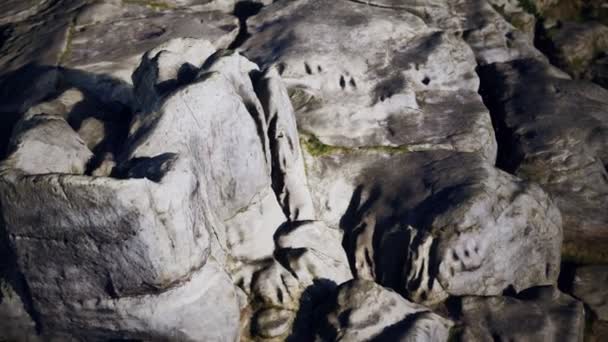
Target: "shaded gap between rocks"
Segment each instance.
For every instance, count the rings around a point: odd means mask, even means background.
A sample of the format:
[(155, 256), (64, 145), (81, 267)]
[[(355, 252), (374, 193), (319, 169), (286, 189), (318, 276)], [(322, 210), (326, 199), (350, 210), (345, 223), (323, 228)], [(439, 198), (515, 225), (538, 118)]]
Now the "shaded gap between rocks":
[(239, 24), (239, 31), (234, 41), (229, 45), (228, 49), (234, 50), (241, 46), (251, 35), (248, 31), (247, 22), (248, 18), (258, 14), (263, 7), (263, 4), (250, 1), (241, 1), (236, 4), (233, 14), (238, 18)]

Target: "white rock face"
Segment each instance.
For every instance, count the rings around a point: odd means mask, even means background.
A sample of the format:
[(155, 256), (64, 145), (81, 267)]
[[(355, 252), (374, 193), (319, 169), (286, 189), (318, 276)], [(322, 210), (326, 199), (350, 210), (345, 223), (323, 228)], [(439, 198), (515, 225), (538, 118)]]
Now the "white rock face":
[[(341, 236), (317, 221), (296, 221), (316, 217), (305, 177), (304, 166), (293, 110), (285, 87), (275, 70), (259, 71), (257, 66), (235, 52), (218, 51), (206, 40), (176, 39), (147, 52), (134, 75), (133, 99), (118, 96), (123, 83), (83, 77), (75, 71), (60, 71), (57, 82), (74, 88), (34, 107), (16, 128), (10, 156), (1, 165), (2, 212), (10, 240), (49, 338), (99, 338), (135, 337), (204, 340), (234, 340), (240, 335), (238, 320), (249, 320), (259, 336), (277, 336), (289, 333), (304, 289), (322, 278), (338, 284), (352, 278), (348, 263), (340, 244)], [(87, 115), (83, 109), (104, 109), (110, 104), (121, 106), (132, 104), (137, 110), (125, 135), (113, 149), (101, 149), (113, 128), (112, 115)], [(108, 89), (108, 94), (97, 99), (101, 107), (79, 106), (88, 93)], [(205, 284), (210, 296), (222, 304), (223, 310), (212, 310), (217, 304), (202, 297), (201, 284)], [(250, 317), (240, 317), (238, 311), (251, 302), (255, 310)], [(95, 169), (87, 167), (90, 159), (101, 159)], [(63, 117), (78, 128), (80, 137)], [(41, 114), (46, 111), (57, 111), (59, 115)], [(97, 151), (94, 157), (87, 145)], [(42, 218), (52, 212), (52, 218)]]
[(494, 168), (476, 154), (439, 152), (419, 152), (394, 155), (371, 151), (336, 151), (327, 155), (307, 158), (308, 178), (320, 217), (334, 227), (345, 231), (344, 245), (352, 267), (356, 270), (358, 277), (375, 280), (382, 284), (404, 292), (408, 298), (418, 302), (436, 303), (451, 295), (497, 295), (510, 285), (521, 291), (531, 286), (554, 284), (559, 273), (561, 239), (561, 217), (556, 207), (539, 187), (519, 180)]
[[(562, 213), (568, 234), (564, 250), (605, 256), (606, 138), (606, 93), (553, 67), (534, 45), (546, 49), (536, 35), (552, 25), (540, 17), (551, 11), (557, 0), (335, 0), (249, 1), (227, 0), (6, 0), (0, 4), (0, 340), (89, 341), (130, 340), (155, 341), (389, 341), (582, 340), (586, 322), (599, 337), (607, 324), (604, 265), (585, 266), (561, 273)], [(575, 52), (565, 56), (571, 63), (581, 56), (588, 60), (585, 73), (603, 60), (604, 24), (569, 24), (552, 40)], [(585, 304), (555, 290), (560, 275), (560, 287)]]
[(288, 85), (301, 131), (314, 134), (324, 144), (350, 147), (371, 146), (399, 146), (412, 149), (442, 149), (473, 152), (478, 151), (489, 160), (495, 159), (496, 146), (489, 116), (476, 92), (478, 87), (473, 53), (462, 39), (428, 26), (421, 18), (409, 12), (370, 6), (352, 1), (334, 1), (302, 0), (290, 2), (278, 2), (263, 9), (260, 14), (248, 20), (251, 37), (241, 49), (246, 56), (263, 66), (274, 64)]
[(409, 302), (396, 293), (369, 281), (359, 279), (340, 285), (335, 303), (331, 303), (332, 308), (324, 319), (330, 330), (322, 333), (322, 339), (330, 341), (361, 341), (384, 340), (415, 341), (444, 341), (448, 339), (449, 329), (454, 325), (451, 321), (433, 313), (425, 307)]
[(314, 221), (300, 221), (287, 224), (276, 232), (277, 258), (295, 275), (301, 283), (307, 286), (312, 285), (315, 280), (323, 279), (332, 281), (338, 285), (351, 279), (352, 275), (348, 265), (348, 261), (341, 245), (342, 236), (338, 231), (330, 229), (322, 222)]
[(61, 116), (42, 114), (27, 118), (16, 125), (9, 149), (14, 150), (7, 162), (12, 167), (26, 174), (34, 175), (38, 174), (59, 173), (80, 175), (84, 174), (88, 163), (93, 155), (80, 137)]

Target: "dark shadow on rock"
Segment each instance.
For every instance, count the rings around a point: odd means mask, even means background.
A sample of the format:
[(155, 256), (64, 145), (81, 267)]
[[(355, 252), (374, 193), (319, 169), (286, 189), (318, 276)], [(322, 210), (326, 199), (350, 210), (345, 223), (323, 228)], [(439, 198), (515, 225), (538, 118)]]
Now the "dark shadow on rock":
[[(84, 98), (74, 106), (70, 113), (47, 113), (51, 114), (65, 114), (67, 120), (75, 130), (79, 129), (83, 121), (88, 118), (95, 118), (104, 122), (114, 122), (123, 127), (121, 134), (125, 136), (127, 126), (131, 119), (132, 93), (132, 88), (129, 84), (107, 75), (95, 74), (79, 70), (52, 66), (30, 64), (4, 75), (0, 80), (0, 160), (5, 158), (9, 152), (7, 149), (12, 131), (17, 121), (31, 108), (41, 103), (56, 99), (69, 89), (77, 89), (82, 93)], [(100, 144), (106, 148), (120, 144), (120, 141), (106, 141)], [(112, 136), (112, 140), (121, 140), (115, 136)]]
[[(0, 205), (0, 279), (4, 279), (10, 285), (21, 300), (25, 310), (31, 318), (36, 327), (36, 333), (40, 334), (43, 329), (42, 323), (39, 315), (35, 308), (29, 288), (24, 276), (19, 270), (17, 262), (17, 257), (15, 254), (6, 229), (1, 207)], [(0, 293), (0, 304), (2, 301), (2, 297)], [(0, 201), (5, 200), (0, 197)]]
[(263, 8), (263, 4), (257, 2), (251, 1), (241, 1), (236, 4), (233, 14), (238, 18), (239, 24), (239, 31), (234, 41), (230, 44), (229, 49), (235, 49), (242, 45), (251, 35), (248, 31), (247, 26), (247, 19), (252, 16), (256, 15)]
[(508, 127), (505, 121), (506, 113), (504, 107), (501, 102), (499, 94), (505, 91), (503, 85), (505, 80), (500, 78), (500, 74), (496, 70), (496, 65), (493, 64), (475, 68), (480, 80), (480, 85), (479, 92), (485, 105), (489, 111), (497, 142), (497, 157), (496, 166), (501, 169), (509, 173), (513, 174), (518, 166), (524, 158), (522, 150), (518, 148), (519, 144), (512, 141), (515, 135), (513, 129)]
[(134, 158), (119, 166), (111, 176), (122, 179), (136, 178), (146, 178), (154, 182), (159, 182), (172, 167), (178, 157), (178, 155), (174, 153), (166, 153), (153, 157)]
[(409, 331), (414, 328), (418, 320), (422, 319), (433, 314), (430, 312), (418, 312), (407, 316), (406, 318), (394, 324), (383, 329), (384, 330), (369, 342), (379, 342), (398, 341), (402, 339), (407, 336)]
[(306, 288), (301, 297), (300, 302), (299, 309), (293, 324), (292, 334), (286, 338), (286, 342), (303, 342), (315, 340), (315, 336), (321, 336), (324, 341), (328, 341), (335, 340), (337, 333), (333, 328), (327, 325), (325, 317), (331, 310), (335, 304), (337, 293), (337, 284), (331, 280), (325, 279), (316, 279), (313, 284)]

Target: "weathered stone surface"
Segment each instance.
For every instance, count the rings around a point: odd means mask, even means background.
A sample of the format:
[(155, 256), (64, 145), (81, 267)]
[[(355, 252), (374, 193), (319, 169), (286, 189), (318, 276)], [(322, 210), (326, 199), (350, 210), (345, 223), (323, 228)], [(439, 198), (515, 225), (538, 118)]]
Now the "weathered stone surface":
[[(217, 312), (219, 323), (213, 320), (205, 321), (210, 327), (218, 323), (224, 330), (189, 328), (202, 314), (180, 316), (166, 322), (165, 315), (148, 312), (162, 296), (157, 292), (192, 291), (189, 286), (200, 270), (222, 294), (214, 297), (232, 296), (238, 311), (236, 293), (229, 296), (232, 286), (213, 281), (212, 274), (227, 279), (220, 269), (206, 274), (209, 253), (222, 262), (234, 248), (227, 248), (226, 229), (235, 227), (236, 216), (249, 211), (256, 196), (261, 200), (254, 220), (268, 225), (260, 236), (272, 244), (272, 233), (285, 219), (271, 188), (272, 183), (268, 150), (259, 134), (256, 115), (263, 116), (263, 111), (250, 113), (246, 96), (256, 97), (248, 73), (223, 62), (221, 57), (192, 82), (175, 89), (135, 118), (112, 175), (120, 179), (55, 174), (67, 165), (56, 157), (50, 164), (53, 174), (37, 175), (29, 170), (16, 169), (10, 161), (19, 150), (3, 163), (0, 185), (4, 218), (19, 261), (42, 318), (53, 333), (69, 335), (80, 334), (110, 338), (124, 334), (150, 336), (177, 333), (178, 337), (204, 340), (216, 331), (224, 340), (234, 340), (239, 323), (232, 324), (232, 308)], [(107, 309), (95, 306), (85, 313), (74, 308), (98, 299), (110, 303), (103, 322), (98, 324), (94, 312)], [(152, 76), (164, 76), (163, 82), (174, 81), (177, 62), (158, 64)], [(124, 311), (141, 310), (139, 321), (133, 322), (125, 318)], [(185, 314), (195, 309), (189, 306), (199, 304), (182, 302), (182, 306), (171, 306)], [(191, 298), (186, 292), (166, 302)], [(255, 258), (255, 245), (244, 256)], [(76, 135), (61, 117), (56, 117), (67, 129)], [(27, 142), (45, 135), (25, 136)], [(127, 299), (134, 296), (140, 299), (133, 303)], [(247, 234), (256, 234), (261, 229), (253, 229)], [(298, 142), (297, 131), (291, 140)], [(135, 89), (146, 89), (137, 83)]]
[(428, 26), (421, 18), (408, 12), (377, 7), (351, 1), (332, 1), (303, 0), (291, 2), (278, 2), (263, 9), (260, 14), (248, 20), (251, 37), (241, 49), (245, 55), (263, 66), (275, 64), (290, 90), (300, 129), (313, 134), (324, 144), (349, 147), (372, 146), (388, 146), (415, 149), (445, 149), (463, 151), (478, 151), (491, 161), (494, 157), (495, 145), (490, 120), (476, 93), (478, 85), (473, 54), (462, 39)]
[(302, 285), (309, 286), (316, 280), (331, 280), (337, 285), (352, 279), (352, 275), (346, 255), (341, 245), (342, 237), (340, 233), (327, 227), (324, 223), (317, 221), (297, 221), (283, 226), (276, 232), (277, 257), (291, 273), (295, 274)]
[(608, 55), (597, 59), (593, 62), (588, 70), (588, 75), (592, 81), (608, 89)]
[(58, 173), (80, 175), (84, 174), (88, 163), (93, 155), (80, 137), (61, 116), (46, 114), (41, 114), (25, 118), (15, 127), (9, 148), (13, 151), (5, 164), (26, 174), (33, 175), (39, 174)]
[(595, 266), (578, 267), (575, 272), (573, 282), (571, 286), (572, 294), (589, 306), (597, 319), (604, 321), (608, 321), (608, 289), (605, 284), (608, 284), (608, 266), (595, 265)]
[(37, 334), (35, 324), (29, 314), (25, 309), (24, 305), (20, 297), (9, 283), (0, 277), (0, 339), (8, 341), (13, 341), (36, 342), (41, 340)]
[(515, 0), (488, 0), (488, 3), (502, 16), (517, 29), (527, 34), (530, 40), (534, 40), (536, 19), (533, 13), (530, 13), (531, 8), (527, 8), (523, 1)]
[(605, 252), (608, 241), (607, 225), (608, 221), (608, 175), (605, 167), (608, 163), (608, 91), (590, 83), (574, 81), (554, 76), (552, 69), (537, 61), (531, 60), (523, 60), (510, 63), (491, 65), (480, 70), (483, 83), (482, 91), (496, 123), (500, 149), (498, 163), (500, 167), (521, 177), (538, 183), (552, 195), (563, 216), (566, 251), (571, 257), (587, 256), (597, 259), (607, 260)]
[(306, 157), (309, 181), (319, 216), (331, 226), (345, 231), (344, 244), (352, 267), (360, 278), (373, 279), (386, 286), (392, 287), (417, 302), (437, 303), (450, 295), (497, 295), (510, 286), (522, 291), (530, 286), (554, 284), (559, 272), (561, 237), (561, 218), (558, 210), (548, 197), (538, 186), (525, 182), (496, 169), (477, 154), (463, 153), (457, 154), (444, 151), (395, 154), (361, 151), (335, 151), (321, 157)]
[(551, 287), (529, 289), (516, 297), (466, 297), (462, 299), (461, 317), (464, 327), (461, 338), (464, 341), (506, 340), (529, 341), (569, 341), (578, 342), (583, 340), (583, 332), (585, 317), (583, 304)]
[(448, 333), (453, 323), (445, 318), (433, 313), (426, 307), (409, 302), (393, 291), (382, 287), (370, 281), (360, 280), (354, 280), (339, 286), (336, 301), (329, 305), (333, 306), (324, 318), (326, 327), (320, 334), (322, 339), (326, 341), (361, 341), (384, 340), (415, 341), (447, 341)]
[[(215, 11), (204, 11), (167, 2), (151, 2), (153, 6), (146, 6), (146, 1), (121, 2), (117, 1), (99, 1), (86, 6), (75, 16), (69, 34), (69, 40), (61, 59), (61, 64), (70, 67), (75, 67), (95, 73), (106, 73), (127, 81), (138, 64), (143, 53), (163, 43), (179, 37), (206, 39), (219, 48), (227, 48), (235, 38), (238, 32), (238, 21), (236, 17)], [(205, 60), (206, 56), (199, 56), (201, 62)]]
[[(0, 340), (36, 338), (52, 341), (163, 340), (221, 341), (376, 340), (444, 341), (458, 333), (466, 340), (581, 340), (583, 323), (582, 304), (550, 288), (560, 272), (561, 208), (569, 231), (565, 257), (585, 262), (603, 260), (607, 185), (606, 94), (604, 89), (576, 81), (550, 65), (533, 44), (546, 52), (541, 36), (554, 26), (564, 28), (553, 37), (564, 56), (584, 56), (585, 70), (574, 76), (604, 83), (602, 26), (579, 23), (576, 15), (603, 23), (601, 1), (515, 0), (295, 0), (291, 1), (183, 0), (4, 0), (0, 8)], [(580, 267), (571, 292), (585, 303), (590, 319), (585, 327), (601, 341), (605, 328), (604, 287), (589, 285), (605, 282), (602, 265), (590, 271)], [(452, 314), (464, 324), (450, 332), (453, 323), (430, 310)], [(498, 166), (515, 176), (496, 169), (496, 128), (500, 144)], [(557, 200), (557, 207), (542, 189), (526, 180), (538, 182)], [(462, 303), (460, 316), (449, 304)]]
[(69, 39), (70, 21), (75, 12), (84, 5), (85, 0), (63, 1), (28, 0), (24, 1), (18, 0), (7, 0), (0, 4), (0, 62), (0, 75), (12, 70), (15, 70), (29, 63), (44, 65), (58, 65), (66, 45)]
[(300, 146), (295, 114), (286, 89), (276, 69), (270, 68), (264, 74), (260, 75), (255, 84), (255, 90), (260, 99), (261, 103), (266, 114), (266, 120), (272, 164), (273, 187), (286, 215), (290, 221), (315, 219), (314, 208), (307, 184), (303, 157)]
[(545, 34), (546, 38), (551, 46), (551, 51), (547, 51), (550, 55), (552, 62), (567, 72), (575, 78), (580, 79), (594, 79), (589, 69), (596, 59), (600, 58), (608, 53), (608, 27), (596, 22), (564, 22), (553, 27), (549, 28)]
[[(70, 322), (66, 321), (64, 316), (61, 320), (48, 321), (47, 329), (49, 337), (61, 340), (72, 337), (94, 341), (105, 341), (109, 339), (178, 340), (191, 341), (234, 341), (238, 339), (239, 310), (236, 293), (229, 277), (214, 261), (210, 260), (199, 270), (193, 273), (188, 280), (164, 292), (115, 299), (105, 298), (91, 298), (65, 307), (59, 306), (55, 308), (57, 314), (67, 311), (74, 313)], [(61, 326), (69, 323), (68, 331)]]

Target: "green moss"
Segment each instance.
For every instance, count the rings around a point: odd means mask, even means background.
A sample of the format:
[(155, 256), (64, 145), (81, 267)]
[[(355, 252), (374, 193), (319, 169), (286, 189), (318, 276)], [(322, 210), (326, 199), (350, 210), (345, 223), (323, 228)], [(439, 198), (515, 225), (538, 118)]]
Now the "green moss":
[(73, 39), (75, 31), (75, 18), (70, 21), (70, 25), (66, 34), (66, 42), (65, 46), (63, 50), (60, 54), (58, 58), (58, 64), (61, 65), (66, 62), (70, 55), (71, 55)]
[(518, 16), (516, 16), (511, 19), (511, 25), (517, 29), (525, 32), (529, 23), (522, 18)]
[(3, 296), (10, 300), (10, 299), (14, 298), (12, 297), (14, 292), (11, 286), (6, 282), (2, 279), (0, 279), (0, 302), (1, 304), (3, 300)]
[(569, 61), (568, 60), (568, 65), (571, 73), (577, 78), (585, 71), (589, 64), (589, 62), (586, 58), (580, 57), (576, 57)]
[(463, 326), (459, 324), (455, 324), (449, 331), (448, 339), (447, 342), (456, 342), (461, 341), (461, 336), (464, 330)]
[(172, 9), (173, 7), (172, 5), (162, 1), (152, 0), (123, 0), (124, 5), (125, 4), (132, 4), (136, 5), (145, 6), (157, 11)]
[(345, 147), (327, 145), (323, 143), (315, 136), (311, 134), (301, 134), (301, 143), (308, 153), (314, 157), (320, 157), (333, 154), (341, 154), (349, 152), (349, 149)]
[(565, 242), (562, 248), (562, 262), (568, 262), (573, 263), (578, 265), (597, 264), (603, 264), (608, 263), (608, 250), (599, 246), (582, 246), (582, 244), (574, 244), (570, 242)]
[(377, 146), (351, 147), (328, 145), (320, 141), (315, 135), (306, 132), (300, 134), (301, 138), (301, 144), (312, 157), (320, 157), (337, 154), (344, 154), (358, 152), (378, 152), (392, 154), (397, 154), (410, 152), (409, 148), (405, 145), (399, 146)]

